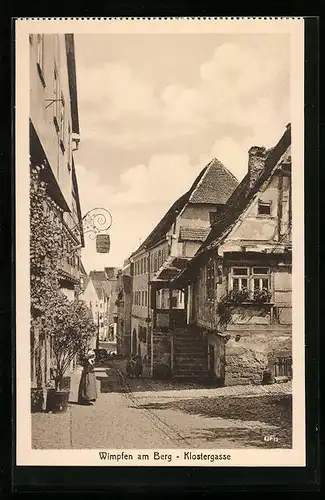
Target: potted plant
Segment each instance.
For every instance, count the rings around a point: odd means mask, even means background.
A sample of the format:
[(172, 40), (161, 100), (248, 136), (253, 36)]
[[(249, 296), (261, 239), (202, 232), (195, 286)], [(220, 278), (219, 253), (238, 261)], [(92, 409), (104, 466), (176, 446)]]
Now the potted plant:
[(270, 301), (271, 297), (271, 293), (267, 288), (264, 288), (260, 289), (254, 290), (253, 298), (254, 302), (261, 304), (262, 303), (266, 303)]
[(58, 412), (65, 411), (68, 406), (70, 388), (66, 381), (66, 375), (73, 360), (78, 356), (82, 356), (89, 346), (89, 343), (96, 330), (94, 323), (86, 304), (78, 300), (71, 302), (62, 294), (58, 294), (55, 301), (52, 301), (52, 306), (45, 318), (46, 328), (51, 339), (53, 358), (53, 373), (54, 387), (47, 392), (47, 411)]
[(44, 401), (44, 397), (43, 390), (39, 388), (35, 387), (31, 389), (31, 411), (32, 413), (41, 412), (43, 408)]
[(231, 290), (228, 296), (228, 300), (231, 302), (238, 303), (242, 303), (248, 301), (250, 296), (249, 291), (246, 287), (244, 287), (240, 290)]
[[(36, 370), (39, 374), (36, 378), (37, 389), (32, 390), (32, 408), (39, 408), (41, 404), (41, 394), (43, 390), (43, 407), (47, 399), (47, 406), (53, 411), (61, 411), (66, 409), (69, 395), (69, 387), (65, 387), (65, 374), (71, 362), (80, 351), (84, 351), (95, 330), (95, 326), (90, 313), (86, 305), (77, 299), (73, 302), (69, 301), (60, 289), (59, 269), (64, 253), (62, 237), (63, 232), (62, 223), (62, 210), (49, 195), (48, 186), (43, 177), (44, 166), (36, 166), (30, 165), (30, 286), (31, 308), (31, 357), (36, 365)], [(50, 351), (52, 363), (52, 389), (48, 389), (45, 371), (41, 365), (45, 352), (44, 346), (50, 345)], [(37, 340), (42, 339), (41, 346)]]

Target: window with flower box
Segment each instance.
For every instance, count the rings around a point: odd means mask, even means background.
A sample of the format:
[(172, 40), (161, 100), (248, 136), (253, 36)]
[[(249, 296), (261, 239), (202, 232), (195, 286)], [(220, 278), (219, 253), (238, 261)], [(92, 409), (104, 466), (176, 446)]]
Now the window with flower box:
[(247, 301), (253, 300), (261, 302), (267, 302), (271, 299), (270, 280), (270, 271), (269, 267), (238, 267), (240, 266), (231, 268), (229, 284), (229, 290), (235, 298), (235, 294), (242, 297), (243, 301), (246, 297)]

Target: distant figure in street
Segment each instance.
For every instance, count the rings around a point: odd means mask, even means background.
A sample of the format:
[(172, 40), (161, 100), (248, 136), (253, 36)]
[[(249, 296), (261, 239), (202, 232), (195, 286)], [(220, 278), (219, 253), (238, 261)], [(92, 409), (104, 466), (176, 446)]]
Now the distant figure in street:
[(78, 399), (81, 404), (91, 405), (97, 398), (97, 393), (96, 378), (94, 368), (95, 357), (95, 353), (93, 350), (89, 350), (83, 362), (83, 369), (80, 382)]
[(134, 374), (136, 378), (142, 377), (143, 371), (143, 365), (141, 356), (136, 356), (135, 359)]
[(127, 360), (126, 369), (126, 373), (128, 377), (133, 378), (134, 378), (134, 372), (135, 362), (133, 357), (131, 356), (133, 355), (129, 355), (129, 356)]

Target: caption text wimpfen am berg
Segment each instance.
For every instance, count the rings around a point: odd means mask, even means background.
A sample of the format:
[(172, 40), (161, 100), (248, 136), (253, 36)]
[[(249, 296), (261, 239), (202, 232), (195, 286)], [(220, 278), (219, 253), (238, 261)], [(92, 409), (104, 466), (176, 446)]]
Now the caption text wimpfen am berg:
[(101, 460), (107, 460), (114, 461), (118, 462), (122, 460), (132, 460), (136, 459), (145, 461), (151, 458), (158, 461), (164, 461), (171, 462), (173, 458), (179, 459), (181, 458), (185, 460), (203, 460), (212, 462), (220, 460), (231, 460), (231, 455), (229, 454), (216, 453), (212, 454), (200, 453), (193, 453), (189, 451), (183, 453), (183, 457), (176, 455), (175, 457), (171, 454), (164, 454), (156, 451), (151, 454), (151, 456), (148, 454), (139, 454), (135, 455), (127, 453), (122, 452), (118, 454), (111, 454), (107, 452), (99, 452), (99, 456)]

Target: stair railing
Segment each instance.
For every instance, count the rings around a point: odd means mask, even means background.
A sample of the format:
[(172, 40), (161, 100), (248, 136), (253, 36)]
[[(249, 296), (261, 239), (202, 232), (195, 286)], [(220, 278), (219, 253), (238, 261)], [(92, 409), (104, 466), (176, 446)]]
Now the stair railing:
[(171, 374), (173, 377), (174, 367), (174, 335), (171, 335), (170, 340), (170, 362)]

